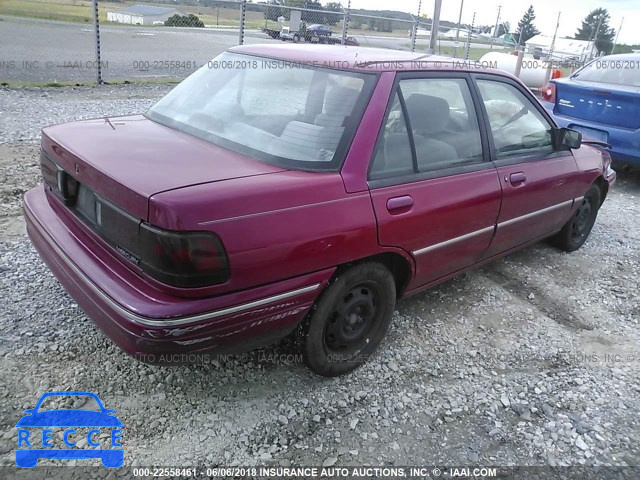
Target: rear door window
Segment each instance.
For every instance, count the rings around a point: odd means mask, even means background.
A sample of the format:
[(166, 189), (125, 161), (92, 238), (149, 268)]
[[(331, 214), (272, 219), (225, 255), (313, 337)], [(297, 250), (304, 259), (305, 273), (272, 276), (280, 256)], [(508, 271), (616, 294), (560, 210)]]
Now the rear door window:
[(400, 80), (387, 115), (384, 128), (378, 140), (370, 173), (370, 179), (376, 179), (448, 169), (476, 164), (484, 161), (482, 144), (479, 126), (469, 87), (465, 78), (412, 78)]

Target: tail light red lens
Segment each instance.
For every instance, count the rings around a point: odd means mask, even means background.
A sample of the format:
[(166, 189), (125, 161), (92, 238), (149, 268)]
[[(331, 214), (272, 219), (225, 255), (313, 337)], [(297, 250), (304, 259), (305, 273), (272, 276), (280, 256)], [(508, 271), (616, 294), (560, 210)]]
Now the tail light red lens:
[(141, 223), (139, 233), (138, 252), (131, 252), (139, 257), (139, 265), (149, 276), (169, 285), (180, 287), (199, 287), (222, 283), (229, 279), (229, 265), (227, 256), (221, 241), (216, 235), (210, 232), (191, 232), (162, 230), (145, 223)]
[(551, 77), (549, 78), (554, 79), (561, 78), (563, 73), (562, 70), (558, 69), (553, 69), (551, 73)]
[(546, 101), (553, 103), (555, 103), (556, 92), (556, 88), (555, 84), (551, 83), (548, 84), (542, 88), (541, 92), (542, 94), (542, 98)]

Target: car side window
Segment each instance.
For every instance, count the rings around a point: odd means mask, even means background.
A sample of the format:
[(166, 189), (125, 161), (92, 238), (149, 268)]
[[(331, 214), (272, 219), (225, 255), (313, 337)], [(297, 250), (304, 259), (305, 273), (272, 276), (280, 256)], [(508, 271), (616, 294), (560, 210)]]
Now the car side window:
[(395, 93), (383, 130), (379, 136), (369, 177), (373, 180), (378, 179), (404, 175), (414, 173), (413, 160), (410, 141), (401, 103), (399, 99), (398, 93)]
[(409, 122), (415, 144), (418, 171), (422, 172), (483, 162), (482, 146), (479, 127), (469, 88), (465, 79), (455, 78), (430, 78), (428, 79), (408, 79), (400, 81), (400, 89), (405, 100)]
[(552, 127), (531, 101), (521, 92), (515, 86), (502, 82), (487, 80), (478, 80), (478, 85), (487, 114), (494, 142), (497, 159), (507, 158), (515, 156), (538, 155), (547, 155), (553, 151), (553, 147), (551, 131)]
[[(426, 172), (483, 162), (483, 152), (477, 116), (466, 80), (458, 78), (426, 78), (424, 79), (405, 79), (400, 81), (383, 130), (377, 144), (369, 179), (377, 179)], [(415, 149), (414, 160), (411, 141)], [(404, 100), (405, 112), (400, 97)]]

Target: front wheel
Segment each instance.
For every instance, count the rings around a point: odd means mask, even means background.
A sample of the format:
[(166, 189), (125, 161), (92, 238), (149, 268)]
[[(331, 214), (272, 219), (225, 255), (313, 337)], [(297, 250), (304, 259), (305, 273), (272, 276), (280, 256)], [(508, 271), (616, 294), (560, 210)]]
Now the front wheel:
[(586, 193), (573, 216), (569, 220), (558, 234), (552, 238), (552, 242), (558, 247), (565, 251), (570, 252), (577, 250), (584, 244), (590, 233), (595, 222), (599, 208), (601, 204), (601, 194), (600, 190), (596, 185), (592, 185)]
[(369, 262), (354, 266), (338, 274), (336, 278), (324, 292), (301, 326), (303, 340), (302, 351), (305, 362), (312, 370), (320, 375), (330, 377), (348, 373), (362, 364), (374, 353), (384, 337), (390, 325), (396, 299), (395, 281), (389, 270), (380, 263)]

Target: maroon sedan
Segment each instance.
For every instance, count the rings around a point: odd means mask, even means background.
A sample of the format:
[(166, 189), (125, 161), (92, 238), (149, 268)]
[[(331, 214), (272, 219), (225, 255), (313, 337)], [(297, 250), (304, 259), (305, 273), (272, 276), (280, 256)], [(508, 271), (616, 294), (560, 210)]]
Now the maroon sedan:
[(481, 70), (443, 58), (385, 50), (309, 45), (255, 45), (232, 48), (192, 75), (143, 115), (103, 118), (48, 127), (43, 130), (41, 158), (44, 185), (27, 192), (24, 206), (29, 235), (45, 262), (85, 312), (122, 349), (149, 363), (159, 363), (185, 353), (242, 351), (269, 344), (295, 331), (308, 366), (321, 375), (337, 375), (354, 369), (376, 350), (388, 329), (397, 300), (441, 282), (464, 271), (548, 237), (563, 250), (572, 251), (584, 244), (615, 176), (607, 151), (581, 140), (580, 133), (559, 128), (522, 83), (504, 73)]

